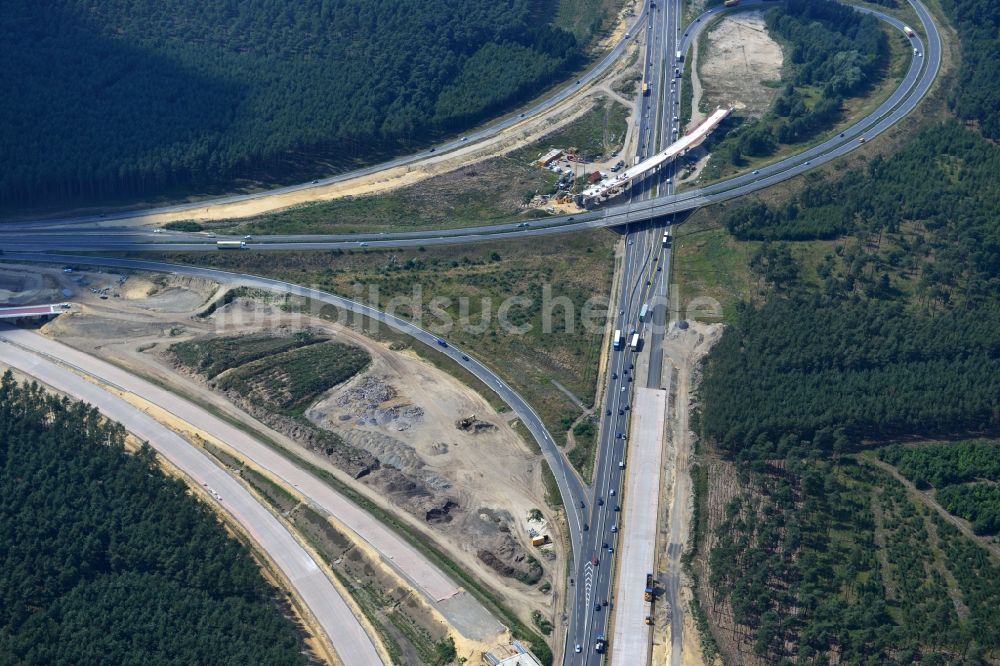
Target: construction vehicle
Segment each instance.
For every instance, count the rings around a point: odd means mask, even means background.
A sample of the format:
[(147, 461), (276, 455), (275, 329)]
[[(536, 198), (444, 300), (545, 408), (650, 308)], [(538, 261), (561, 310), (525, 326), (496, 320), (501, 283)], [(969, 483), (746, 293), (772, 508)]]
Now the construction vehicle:
[(653, 601), (654, 591), (654, 578), (652, 573), (648, 573), (646, 576), (646, 583), (644, 591), (644, 601), (649, 602)]
[(643, 96), (648, 96), (650, 93), (650, 87), (648, 83), (644, 82), (642, 86), (642, 92)]
[(904, 25), (903, 30), (906, 35), (911, 38), (915, 36), (915, 34), (913, 30), (909, 26), (905, 26)]
[(241, 240), (242, 241), (229, 241), (221, 240), (217, 242), (217, 249), (242, 249), (246, 247), (246, 242)]

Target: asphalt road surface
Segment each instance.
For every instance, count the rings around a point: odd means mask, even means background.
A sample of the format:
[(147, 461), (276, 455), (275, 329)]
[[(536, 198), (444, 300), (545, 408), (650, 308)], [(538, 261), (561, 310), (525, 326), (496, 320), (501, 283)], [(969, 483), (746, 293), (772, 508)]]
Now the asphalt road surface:
[[(859, 138), (868, 140), (885, 131), (912, 111), (929, 90), (941, 65), (941, 40), (930, 14), (919, 0), (908, 0), (919, 16), (927, 38), (926, 46), (918, 36), (910, 40), (923, 56), (914, 58), (900, 86), (872, 113), (841, 133), (799, 154), (760, 169), (757, 174), (745, 174), (706, 187), (679, 193), (660, 193), (656, 196), (573, 216), (555, 217), (534, 222), (527, 229), (512, 223), (470, 228), (378, 235), (279, 236), (253, 239), (248, 244), (249, 249), (264, 250), (313, 249), (317, 250), (358, 248), (362, 242), (373, 248), (410, 247), (476, 242), (513, 237), (527, 237), (599, 227), (619, 226), (634, 222), (664, 217), (710, 204), (734, 199), (787, 180), (844, 155), (860, 146)], [(0, 227), (0, 238), (4, 247), (15, 251), (98, 251), (215, 251), (216, 239), (181, 233), (155, 234), (151, 231), (137, 231), (127, 227), (86, 230), (86, 222), (105, 224), (107, 220), (90, 217), (59, 221), (6, 223)], [(686, 50), (707, 23), (708, 15), (703, 15), (681, 35), (681, 49)], [(863, 9), (900, 30), (904, 26), (899, 20), (873, 10)], [(747, 0), (736, 9), (746, 9), (761, 5), (761, 0)], [(68, 223), (75, 225), (72, 231), (50, 227)], [(720, 8), (715, 13), (735, 10)]]
[[(625, 471), (620, 465), (625, 458), (631, 411), (629, 403), (636, 381), (636, 351), (627, 348), (634, 332), (638, 332), (646, 348), (658, 333), (653, 328), (666, 320), (666, 293), (669, 270), (669, 249), (662, 245), (663, 225), (639, 220), (625, 225), (624, 252), (615, 328), (622, 331), (622, 349), (613, 350), (604, 393), (604, 410), (596, 464), (594, 496), (590, 512), (590, 529), (577, 571), (577, 584), (568, 642), (571, 647), (566, 662), (573, 664), (598, 664), (604, 658), (594, 650), (599, 635), (607, 638), (617, 551), (622, 542), (618, 529), (621, 519), (620, 503)], [(667, 147), (674, 140), (680, 81), (673, 74), (684, 66), (676, 58), (680, 16), (680, 0), (663, 0), (650, 17), (644, 67), (652, 86), (651, 95), (640, 99), (638, 159), (644, 159)], [(661, 192), (670, 193), (674, 166), (669, 164), (632, 187), (632, 202), (648, 201)], [(640, 321), (642, 305), (648, 305), (647, 317)]]
[[(625, 223), (625, 257), (623, 261), (619, 319), (616, 326), (627, 340), (634, 329), (639, 331), (650, 352), (646, 386), (659, 388), (662, 365), (662, 342), (669, 316), (666, 297), (670, 258), (669, 248), (661, 248), (662, 227), (643, 220), (671, 220), (672, 214), (707, 203), (740, 196), (796, 175), (856, 148), (859, 135), (868, 138), (885, 129), (909, 112), (928, 90), (940, 64), (940, 41), (930, 17), (920, 4), (915, 4), (930, 38), (921, 58), (915, 58), (900, 88), (867, 119), (835, 138), (797, 156), (713, 187), (679, 195), (671, 194), (672, 165), (635, 186), (628, 205), (603, 211), (602, 225), (614, 219)], [(607, 636), (607, 611), (602, 602), (609, 598), (614, 575), (614, 557), (621, 534), (612, 530), (619, 522), (616, 497), (620, 497), (622, 476), (616, 466), (625, 444), (617, 436), (627, 431), (629, 410), (623, 408), (628, 402), (634, 373), (626, 376), (633, 363), (631, 351), (615, 351), (609, 372), (595, 483), (594, 505), (590, 509), (590, 528), (577, 570), (577, 588), (569, 634), (567, 664), (597, 664), (603, 658), (593, 650), (598, 635)], [(672, 140), (672, 114), (679, 92), (679, 85), (663, 90), (660, 105), (642, 113), (639, 152), (640, 159), (647, 157), (655, 140), (655, 149), (662, 149)], [(681, 531), (672, 529), (668, 552), (668, 577), (665, 594), (671, 607), (672, 663), (680, 664), (683, 630), (683, 608), (678, 603), (680, 555), (684, 546), (675, 535)], [(662, 22), (655, 13), (650, 17), (651, 47), (646, 49), (647, 69), (656, 77), (658, 52), (669, 43), (655, 36), (660, 26), (677, 31), (670, 14), (679, 11), (674, 2), (658, 3), (664, 15)], [(708, 22), (704, 14), (679, 37), (685, 54)], [(643, 302), (651, 305), (646, 321), (639, 321), (638, 312)], [(891, 17), (872, 12), (902, 31), (902, 23)], [(661, 53), (668, 64), (659, 71), (670, 72), (673, 53)], [(598, 565), (593, 565), (588, 555), (597, 557)], [(742, 8), (761, 4), (747, 1)], [(649, 632), (644, 624), (635, 630)]]
[(68, 368), (60, 366), (19, 346), (16, 341), (37, 334), (0, 325), (0, 362), (7, 364), (66, 394), (95, 406), (106, 417), (119, 423), (141, 440), (147, 441), (168, 461), (215, 496), (215, 501), (239, 523), (275, 564), (315, 617), (340, 659), (346, 664), (384, 664), (373, 643), (344, 599), (312, 558), (275, 517), (267, 511), (253, 495), (193, 446), (172, 431), (117, 396), (85, 380)]
[[(586, 490), (549, 434), (541, 419), (530, 405), (492, 370), (473, 356), (471, 351), (460, 350), (449, 343), (445, 346), (439, 345), (437, 336), (403, 319), (384, 313), (366, 305), (326, 292), (268, 278), (233, 273), (212, 269), (130, 259), (97, 258), (84, 256), (36, 254), (26, 253), (2, 257), (33, 262), (100, 266), (167, 273), (205, 278), (225, 284), (239, 284), (308, 298), (368, 317), (407, 335), (449, 357), (472, 373), (505, 401), (517, 415), (538, 443), (556, 479), (561, 494), (568, 507), (577, 504), (586, 497)], [(567, 511), (574, 555), (579, 552), (582, 520), (575, 512)]]
[[(512, 114), (501, 120), (481, 129), (473, 131), (464, 136), (410, 155), (338, 175), (305, 183), (242, 195), (234, 195), (154, 208), (93, 215), (37, 220), (24, 224), (32, 226), (44, 227), (56, 224), (105, 224), (117, 220), (139, 222), (146, 216), (197, 209), (213, 205), (228, 204), (259, 199), (274, 195), (318, 188), (394, 168), (413, 164), (434, 155), (440, 155), (494, 136), (506, 129), (544, 113), (572, 96), (591, 82), (599, 78), (618, 60), (628, 47), (631, 39), (623, 39), (593, 67), (579, 77), (528, 109)], [(629, 34), (634, 35), (640, 29), (648, 10), (644, 8), (634, 22)]]
[[(675, 194), (662, 181), (667, 171), (637, 185), (630, 203), (578, 215), (552, 218), (522, 228), (513, 223), (477, 228), (365, 236), (291, 236), (250, 240), (250, 249), (273, 250), (358, 248), (361, 242), (372, 248), (411, 247), (530, 237), (601, 227), (622, 227), (628, 232), (624, 262), (621, 326), (624, 332), (636, 327), (641, 298), (657, 291), (665, 293), (669, 252), (660, 252), (657, 228), (648, 229), (645, 221), (667, 219), (674, 214), (739, 197), (787, 180), (842, 156), (881, 133), (910, 113), (928, 92), (941, 66), (941, 39), (929, 13), (919, 0), (908, 0), (920, 18), (927, 43), (916, 37), (910, 40), (923, 56), (914, 58), (901, 84), (874, 112), (845, 131), (793, 157), (743, 175), (707, 187)], [(609, 598), (610, 567), (601, 561), (599, 575), (589, 559), (611, 534), (608, 503), (586, 510), (589, 491), (570, 468), (530, 406), (480, 362), (451, 346), (439, 349), (469, 369), (513, 407), (535, 437), (553, 471), (566, 505), (573, 549), (577, 556), (577, 579), (590, 574), (594, 593)], [(0, 231), (3, 247), (9, 251), (74, 251), (215, 250), (215, 239), (108, 229), (91, 234), (84, 229), (43, 231), (38, 225), (8, 224)], [(307, 296), (373, 317), (434, 347), (437, 338), (411, 324), (338, 297), (275, 281), (208, 270), (137, 261), (101, 259), (101, 264), (255, 282), (258, 286)], [(621, 414), (616, 413), (628, 400), (617, 384), (607, 392), (606, 410), (612, 411), (602, 428), (594, 492), (603, 499), (621, 484), (613, 465)], [(649, 15), (646, 69), (659, 73), (658, 87), (663, 89), (672, 35), (677, 32), (677, 2), (668, 0)], [(584, 603), (578, 593), (571, 621), (569, 663), (596, 663), (592, 648), (595, 631), (604, 631), (607, 613)], [(669, 96), (659, 95), (660, 104), (651, 104), (652, 120), (643, 115), (640, 139), (646, 138), (645, 151), (663, 145), (664, 128), (673, 123)], [(681, 50), (687, 52), (698, 31), (703, 30), (707, 16), (703, 14), (681, 37)], [(87, 263), (88, 258), (23, 255), (32, 261)], [(617, 352), (611, 369), (621, 380), (628, 353)], [(656, 258), (664, 268), (641, 285), (640, 272), (654, 264)], [(902, 23), (893, 17), (865, 9), (901, 31)], [(739, 10), (762, 4), (753, 0), (745, 0)], [(72, 219), (76, 223), (95, 221), (96, 217)], [(578, 641), (581, 645), (583, 657), (572, 651)], [(654, 322), (660, 316), (654, 307)]]

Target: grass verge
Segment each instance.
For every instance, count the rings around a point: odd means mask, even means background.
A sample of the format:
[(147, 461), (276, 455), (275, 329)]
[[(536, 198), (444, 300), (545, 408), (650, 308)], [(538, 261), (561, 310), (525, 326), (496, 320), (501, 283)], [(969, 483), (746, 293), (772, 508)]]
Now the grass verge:
[[(551, 382), (556, 380), (585, 401), (592, 400), (596, 390), (598, 358), (603, 340), (603, 325), (612, 279), (614, 235), (602, 230), (587, 232), (549, 237), (542, 243), (534, 239), (416, 249), (317, 252), (263, 253), (247, 252), (168, 254), (155, 255), (156, 259), (261, 275), (315, 287), (362, 301), (422, 325), (485, 363), (533, 405), (557, 442), (565, 444), (565, 433), (582, 411)], [(427, 355), (445, 368), (458, 373), (451, 360)]]

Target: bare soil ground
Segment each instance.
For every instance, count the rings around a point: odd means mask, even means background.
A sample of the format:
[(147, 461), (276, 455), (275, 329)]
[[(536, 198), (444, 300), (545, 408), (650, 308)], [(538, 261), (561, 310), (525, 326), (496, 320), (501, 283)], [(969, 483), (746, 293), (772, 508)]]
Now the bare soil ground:
[(767, 33), (762, 11), (751, 11), (725, 17), (701, 38), (707, 40), (707, 48), (703, 50), (697, 66), (698, 78), (701, 85), (700, 95), (694, 100), (694, 108), (714, 109), (719, 106), (733, 105), (745, 115), (755, 117), (762, 115), (768, 110), (780, 91), (778, 85), (765, 85), (764, 82), (776, 82), (780, 80), (783, 59), (781, 48)]
[[(302, 449), (288, 432), (270, 431), (206, 386), (205, 381), (177, 372), (164, 351), (171, 343), (195, 337), (266, 331), (289, 333), (308, 327), (319, 329), (339, 341), (362, 346), (372, 355), (373, 363), (367, 371), (333, 391), (307, 412), (314, 421), (373, 454), (387, 474), (361, 482), (337, 475), (377, 503), (392, 510), (439, 544), (461, 566), (486, 581), (529, 623), (532, 609), (551, 615), (562, 589), (562, 554), (549, 546), (551, 560), (530, 545), (528, 514), (531, 509), (546, 511), (540, 459), (503, 418), (478, 394), (408, 351), (395, 351), (358, 333), (323, 320), (289, 313), (273, 304), (238, 299), (207, 318), (194, 317), (219, 291), (218, 285), (208, 281), (172, 276), (125, 275), (80, 271), (64, 275), (59, 268), (16, 267), (26, 286), (47, 282), (73, 293), (71, 310), (43, 327), (42, 333), (131, 369), (261, 431), (313, 463), (337, 472), (327, 461)], [(529, 555), (538, 558), (554, 591), (548, 593), (500, 575), (497, 569), (530, 572)], [(485, 427), (462, 430), (456, 422), (473, 415)], [(553, 542), (562, 544), (557, 521), (548, 521)], [(420, 518), (416, 507), (448, 507)], [(482, 552), (493, 554), (493, 569), (483, 561)]]
[(0, 304), (11, 305), (21, 305), (46, 303), (62, 301), (64, 295), (58, 287), (56, 281), (51, 277), (35, 273), (28, 273), (15, 269), (0, 269)]
[[(692, 394), (700, 378), (700, 362), (721, 336), (722, 325), (688, 322), (688, 329), (680, 329), (674, 323), (664, 338), (664, 373), (670, 373), (668, 402), (667, 457), (670, 470), (665, 491), (670, 500), (661, 531), (667, 537), (660, 552), (666, 550), (666, 543), (687, 543), (693, 508), (690, 472), (690, 459), (693, 454), (695, 434), (690, 429), (689, 420), (691, 410), (697, 407)], [(681, 569), (677, 595), (683, 602), (676, 608), (667, 608), (668, 604), (660, 602), (657, 609), (655, 639), (657, 655), (662, 655), (662, 663), (699, 665), (703, 664), (697, 630), (687, 610), (688, 603), (693, 593), (691, 582)], [(670, 615), (682, 613), (682, 629), (679, 641), (675, 641), (669, 635)], [(666, 571), (666, 564), (680, 571), (680, 552), (659, 559), (658, 571)], [(679, 642), (681, 655), (673, 655), (673, 648)], [(660, 574), (660, 580), (666, 580), (668, 576)]]

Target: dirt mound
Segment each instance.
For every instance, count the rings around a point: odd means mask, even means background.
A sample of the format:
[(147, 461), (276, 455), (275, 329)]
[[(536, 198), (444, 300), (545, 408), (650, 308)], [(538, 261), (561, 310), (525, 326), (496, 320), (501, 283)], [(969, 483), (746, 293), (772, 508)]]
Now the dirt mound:
[(56, 287), (54, 281), (45, 276), (35, 273), (0, 270), (0, 304), (11, 305), (26, 305), (46, 303), (63, 300), (62, 292)]
[(513, 577), (517, 571), (513, 567), (503, 562), (492, 552), (488, 550), (478, 550), (477, 557), (500, 575), (506, 577)]
[[(333, 404), (343, 411), (336, 417), (341, 421), (353, 420), (359, 425), (374, 425), (397, 431), (404, 431), (423, 421), (425, 410), (405, 400), (397, 399), (397, 390), (383, 378), (370, 375), (366, 375), (338, 394)], [(308, 417), (316, 423), (329, 416), (317, 410)]]
[(325, 457), (333, 464), (357, 479), (369, 476), (380, 468), (380, 461), (369, 452), (351, 445), (335, 434), (306, 424), (301, 421), (272, 412), (256, 402), (248, 401), (235, 391), (229, 391), (224, 394), (236, 406), (267, 425), (284, 434), (306, 448)]
[(513, 533), (513, 520), (510, 514), (504, 510), (480, 508), (460, 525), (463, 531), (477, 548), (476, 555), (478, 559), (502, 576), (508, 578), (514, 578), (526, 584), (531, 585), (538, 581), (544, 572), (539, 562), (526, 551)]

